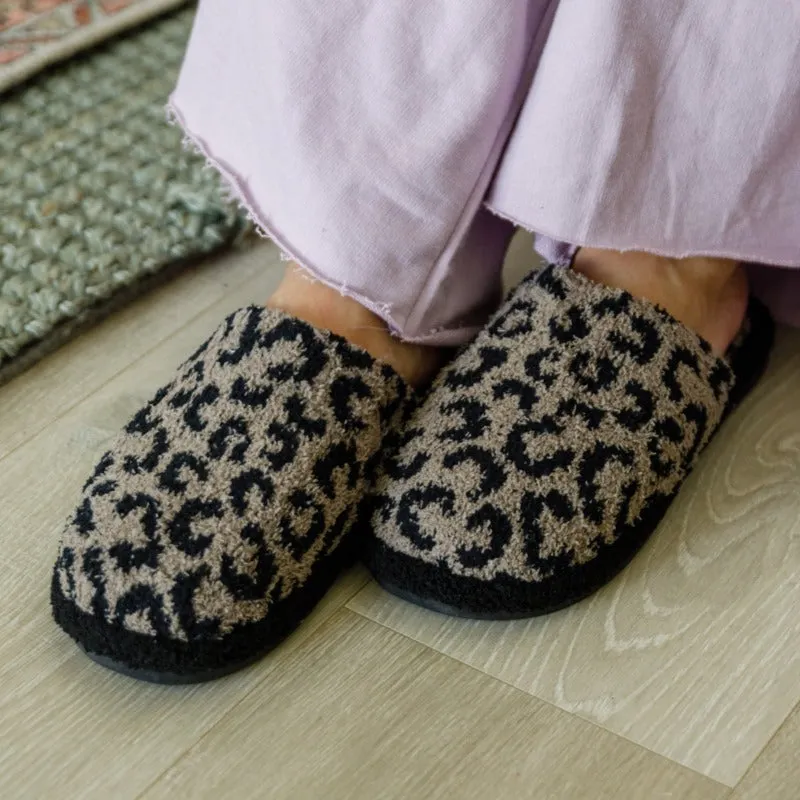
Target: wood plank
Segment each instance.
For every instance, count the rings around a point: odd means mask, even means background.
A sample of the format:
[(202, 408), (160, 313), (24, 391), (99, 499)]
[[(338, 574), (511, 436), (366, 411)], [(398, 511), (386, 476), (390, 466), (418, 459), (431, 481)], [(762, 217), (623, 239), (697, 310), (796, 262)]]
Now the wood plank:
[[(140, 298), (56, 351), (4, 386), (0, 387), (0, 459), (43, 429), (48, 423), (62, 414), (165, 339), (181, 328), (195, 316), (223, 298), (232, 289), (265, 270), (278, 277), (279, 252), (272, 244), (260, 242), (247, 249), (228, 251), (205, 259), (190, 267), (182, 275)], [(253, 297), (252, 302), (260, 302), (267, 298)]]
[(355, 615), (341, 611), (288, 659), (279, 670), (247, 697), (143, 796), (148, 800), (175, 798), (316, 798), (356, 800), (360, 798), (460, 798), (569, 798), (573, 800), (674, 797), (710, 800), (727, 796), (726, 788), (568, 714)]
[(795, 709), (762, 753), (755, 761), (732, 795), (730, 800), (796, 800), (800, 793), (800, 760), (797, 755), (800, 748), (800, 709)]
[[(0, 587), (0, 763), (0, 797), (134, 797), (256, 685), (278, 667), (282, 659), (367, 581), (363, 571), (350, 572), (291, 640), (251, 669), (211, 686), (180, 689), (148, 686), (114, 674), (92, 664), (51, 621), (48, 598), (50, 573), (63, 520), (72, 509), (78, 489), (98, 456), (135, 409), (170, 377), (176, 365), (202, 341), (230, 310), (266, 296), (277, 277), (276, 271), (260, 270), (251, 278), (66, 413), (0, 462), (0, 562), (5, 567)], [(92, 333), (122, 346), (112, 327)], [(115, 353), (107, 347), (103, 357), (113, 358)], [(184, 308), (177, 295), (175, 312)]]
[(367, 580), (362, 570), (353, 570), (342, 578), (292, 637), (254, 666), (220, 681), (188, 687), (166, 687), (138, 682), (97, 666), (81, 653), (50, 619), (43, 576), (29, 576), (37, 591), (20, 593), (20, 600), (26, 605), (9, 614), (4, 596), (0, 634), (4, 639), (15, 624), (24, 624), (24, 632), (14, 631), (14, 648), (3, 646), (0, 691), (0, 796), (7, 800), (56, 797), (106, 800), (135, 798), (211, 728), (232, 708), (244, 700), (259, 683), (271, 680), (284, 669), (285, 660), (333, 614)]
[(446, 618), (397, 601), (370, 584), (348, 605), (351, 609), (575, 714), (581, 716), (729, 786), (734, 786), (800, 698), (799, 641), (800, 633), (800, 537), (800, 331), (782, 331), (768, 377), (725, 426), (682, 491), (656, 535), (623, 575), (594, 597), (567, 610), (543, 618), (509, 623), (481, 623)]

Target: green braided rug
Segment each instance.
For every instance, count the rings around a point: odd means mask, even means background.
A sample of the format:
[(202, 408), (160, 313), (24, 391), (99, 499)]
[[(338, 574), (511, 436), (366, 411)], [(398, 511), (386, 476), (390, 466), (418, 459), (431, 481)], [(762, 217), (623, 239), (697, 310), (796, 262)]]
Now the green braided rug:
[(87, 325), (195, 257), (208, 253), (232, 241), (244, 229), (244, 218), (224, 196), (220, 179), (199, 157), (183, 149), (181, 131), (165, 122), (164, 104), (174, 85), (194, 14), (191, 9), (177, 12), (47, 72), (0, 97), (0, 384)]

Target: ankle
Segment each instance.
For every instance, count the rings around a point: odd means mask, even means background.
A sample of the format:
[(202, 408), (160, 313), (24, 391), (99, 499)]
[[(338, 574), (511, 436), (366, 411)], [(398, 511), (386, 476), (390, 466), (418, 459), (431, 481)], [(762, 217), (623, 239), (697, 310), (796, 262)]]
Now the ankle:
[(574, 269), (594, 281), (626, 290), (635, 296), (645, 299), (663, 308), (681, 322), (707, 340), (718, 355), (724, 354), (740, 327), (746, 311), (748, 291), (746, 274), (738, 261), (701, 257), (677, 259), (656, 256), (648, 253), (615, 251), (584, 248), (576, 255)]
[(307, 322), (315, 327), (333, 332), (368, 352), (375, 358), (388, 364), (409, 384), (418, 388), (427, 384), (446, 360), (447, 351), (443, 348), (428, 347), (403, 341), (392, 335), (386, 323), (374, 313), (353, 299), (315, 280), (293, 263), (288, 267), (282, 282), (266, 303), (268, 307), (277, 309)]
[(266, 304), (269, 308), (274, 308), (301, 319), (319, 328), (329, 330), (363, 347), (375, 330), (386, 330), (386, 325), (373, 313), (356, 301), (315, 280), (292, 264), (288, 267), (283, 279)]

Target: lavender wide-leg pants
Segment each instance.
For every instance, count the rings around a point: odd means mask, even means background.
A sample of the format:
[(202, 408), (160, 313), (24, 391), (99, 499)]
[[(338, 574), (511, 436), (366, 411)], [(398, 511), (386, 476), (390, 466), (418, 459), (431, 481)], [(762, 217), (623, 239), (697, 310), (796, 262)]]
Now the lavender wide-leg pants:
[(256, 221), (286, 253), (320, 279), (370, 307), (406, 340), (455, 345), (471, 339), (499, 300), (502, 258), (515, 223), (539, 234), (541, 248), (555, 254), (577, 245), (646, 250), (673, 256), (707, 254), (756, 262), (753, 281), (782, 317), (800, 321), (800, 273), (787, 268), (800, 266), (800, 3), (763, 4), (760, 0), (691, 0), (666, 4), (657, 0), (336, 0), (202, 0), (179, 82), (171, 100), (172, 111), (194, 142), (224, 174)]

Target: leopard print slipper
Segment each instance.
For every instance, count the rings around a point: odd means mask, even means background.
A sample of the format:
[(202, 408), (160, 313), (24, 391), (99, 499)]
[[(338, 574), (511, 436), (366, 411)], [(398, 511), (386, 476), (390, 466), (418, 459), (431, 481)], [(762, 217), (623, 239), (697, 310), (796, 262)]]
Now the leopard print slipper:
[(651, 535), (721, 421), (747, 393), (765, 368), (773, 337), (773, 323), (762, 305), (751, 300), (745, 325), (724, 359), (716, 357), (704, 341), (662, 310), (623, 291), (596, 284), (569, 269), (552, 266), (525, 279), (487, 327), (438, 377), (424, 403), (414, 412), (394, 445), (386, 444), (384, 471), (368, 504), (372, 530), (366, 560), (376, 579), (389, 591), (422, 606), (449, 614), (488, 619), (510, 619), (543, 614), (570, 605), (597, 590), (623, 569)]
[(394, 371), (340, 337), (273, 310), (255, 306), (235, 312), (181, 368), (177, 377), (138, 412), (96, 467), (67, 526), (53, 576), (51, 595), (54, 619), (96, 661), (137, 678), (164, 683), (190, 683), (220, 677), (257, 659), (285, 638), (311, 610), (353, 555), (354, 517), (368, 480), (375, 470), (383, 438), (412, 392)]

